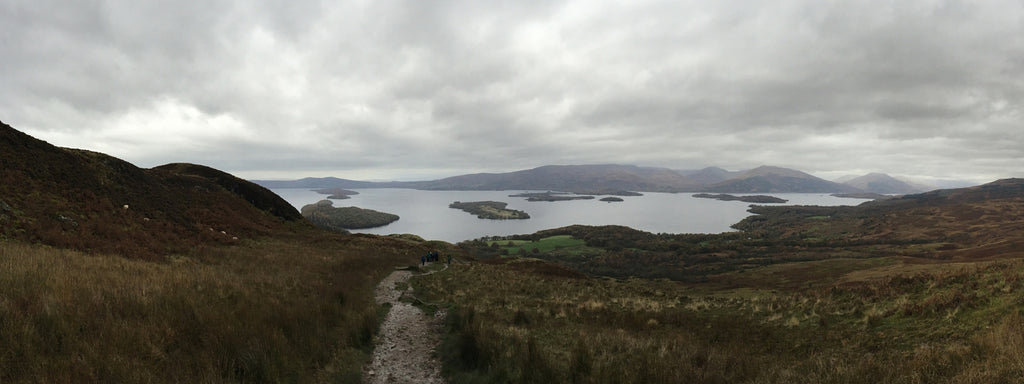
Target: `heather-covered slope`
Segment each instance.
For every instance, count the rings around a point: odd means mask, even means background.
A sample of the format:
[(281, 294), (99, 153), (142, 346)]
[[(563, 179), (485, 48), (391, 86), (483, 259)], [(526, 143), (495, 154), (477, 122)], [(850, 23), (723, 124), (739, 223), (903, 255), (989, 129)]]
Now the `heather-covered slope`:
[(94, 383), (361, 382), (361, 367), (368, 359), (381, 313), (372, 298), (373, 287), (396, 266), (413, 264), (414, 256), (431, 250), (450, 251), (442, 244), (404, 238), (334, 234), (314, 228), (287, 203), (265, 189), (212, 168), (189, 164), (174, 164), (143, 170), (119, 159), (94, 152), (56, 147), (0, 124), (0, 383)]
[(229, 243), (248, 236), (262, 235), (281, 230), (287, 222), (299, 220), (300, 214), (285, 201), (264, 188), (208, 167), (186, 164), (173, 164), (152, 169), (142, 169), (122, 160), (103, 154), (84, 150), (55, 147), (0, 122), (0, 236), (94, 252), (117, 252), (129, 257), (152, 258), (207, 243)]

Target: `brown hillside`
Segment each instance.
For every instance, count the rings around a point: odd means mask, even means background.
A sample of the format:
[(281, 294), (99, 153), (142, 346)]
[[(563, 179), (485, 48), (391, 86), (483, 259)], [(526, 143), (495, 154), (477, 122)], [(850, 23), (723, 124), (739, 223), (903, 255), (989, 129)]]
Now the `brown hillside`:
[(920, 254), (933, 258), (953, 260), (1024, 257), (1024, 179), (1004, 179), (976, 187), (936, 191), (870, 202), (854, 207), (755, 207), (751, 211), (760, 215), (747, 218), (734, 227), (754, 233), (770, 233), (785, 238), (817, 239), (855, 243), (893, 242), (932, 244), (928, 247), (920, 246)]
[(307, 226), (294, 208), (264, 188), (211, 168), (188, 164), (172, 164), (151, 169), (142, 169), (122, 160), (103, 154), (84, 150), (60, 148), (20, 132), (0, 122), (0, 237), (96, 252), (112, 252), (135, 258), (153, 258), (207, 244), (228, 243), (247, 237), (267, 234), (295, 221)]

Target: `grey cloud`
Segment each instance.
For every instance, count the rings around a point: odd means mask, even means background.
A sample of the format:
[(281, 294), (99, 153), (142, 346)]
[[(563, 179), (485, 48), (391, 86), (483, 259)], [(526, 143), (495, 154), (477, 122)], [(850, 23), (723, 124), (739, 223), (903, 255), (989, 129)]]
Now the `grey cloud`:
[[(0, 83), (0, 114), (4, 121), (73, 146), (97, 142), (136, 162), (207, 161), (244, 174), (327, 171), (432, 173), (456, 170), (469, 172), (513, 169), (547, 164), (623, 162), (679, 168), (719, 164), (732, 169), (771, 164), (822, 172), (868, 169), (899, 174), (1018, 175), (1024, 141), (1019, 129), (1024, 101), (1024, 6), (1014, 1), (971, 3), (924, 1), (812, 2), (636, 2), (538, 1), (534, 2), (416, 1), (333, 2), (268, 0), (242, 3), (189, 1), (172, 3), (107, 1), (59, 2), (14, 0), (0, 4)], [(191, 147), (173, 151), (149, 146), (173, 124), (185, 124), (178, 136)], [(124, 138), (134, 123), (140, 139)], [(137, 119), (163, 120), (147, 125)]]

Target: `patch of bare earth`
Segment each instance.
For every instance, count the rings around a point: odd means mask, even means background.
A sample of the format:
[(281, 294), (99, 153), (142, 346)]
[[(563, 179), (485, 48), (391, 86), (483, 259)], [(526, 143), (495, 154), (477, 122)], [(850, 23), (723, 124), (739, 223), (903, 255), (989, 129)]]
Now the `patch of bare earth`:
[(376, 289), (376, 300), (378, 304), (389, 303), (391, 307), (381, 326), (378, 341), (373, 354), (372, 362), (364, 368), (364, 383), (370, 384), (383, 383), (444, 383), (440, 373), (441, 363), (434, 355), (435, 348), (439, 344), (443, 313), (439, 311), (437, 316), (427, 316), (418, 308), (409, 303), (400, 301), (403, 294), (411, 294), (411, 287), (406, 288), (405, 292), (398, 290), (396, 284), (407, 282), (412, 275), (411, 271), (395, 271), (381, 282)]

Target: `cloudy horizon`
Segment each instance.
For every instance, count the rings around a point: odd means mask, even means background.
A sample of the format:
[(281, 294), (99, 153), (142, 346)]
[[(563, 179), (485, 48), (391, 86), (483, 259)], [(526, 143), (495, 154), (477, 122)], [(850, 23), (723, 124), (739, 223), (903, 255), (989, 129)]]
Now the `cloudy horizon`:
[(735, 171), (769, 165), (798, 169), (828, 179), (877, 172), (918, 180), (949, 179), (982, 182), (1024, 175), (1024, 4), (1019, 2), (873, 1), (713, 1), (527, 1), (505, 2), (441, 1), (262, 1), (242, 2), (60, 1), (16, 0), (0, 2), (0, 55), (0, 121), (56, 145), (101, 151), (146, 168), (177, 161), (204, 164), (250, 179), (290, 179), (331, 176), (367, 180), (424, 180), (467, 173), (516, 171), (548, 164), (625, 164), (683, 169), (717, 166)]

